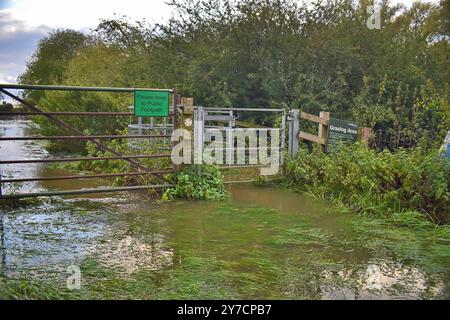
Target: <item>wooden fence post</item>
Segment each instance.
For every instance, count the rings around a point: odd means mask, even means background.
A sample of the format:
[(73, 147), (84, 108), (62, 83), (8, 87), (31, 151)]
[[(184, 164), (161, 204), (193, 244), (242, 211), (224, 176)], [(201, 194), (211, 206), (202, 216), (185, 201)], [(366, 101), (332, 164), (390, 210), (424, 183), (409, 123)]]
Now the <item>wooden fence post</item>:
[(194, 103), (194, 99), (190, 97), (182, 97), (181, 99), (181, 103), (183, 106), (192, 107), (193, 107)]
[[(319, 124), (318, 135), (325, 143), (323, 146), (324, 149), (326, 144), (327, 138), (328, 126), (323, 124)], [(321, 111), (319, 115), (319, 117), (327, 121), (329, 121), (330, 117), (330, 112), (322, 111)]]
[(367, 127), (363, 127), (361, 131), (361, 141), (363, 145), (368, 146), (370, 140), (373, 136), (372, 128)]

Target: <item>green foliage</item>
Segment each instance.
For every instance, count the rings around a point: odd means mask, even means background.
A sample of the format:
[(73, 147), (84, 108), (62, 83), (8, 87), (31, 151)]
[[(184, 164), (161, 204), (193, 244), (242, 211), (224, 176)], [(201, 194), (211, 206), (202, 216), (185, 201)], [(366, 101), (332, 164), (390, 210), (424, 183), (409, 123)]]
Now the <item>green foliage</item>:
[[(72, 169), (100, 173), (115, 173), (134, 172), (139, 171), (128, 160), (96, 160), (92, 161), (83, 161), (78, 163), (75, 168)], [(135, 176), (115, 177), (113, 183), (116, 185), (156, 184), (161, 183), (161, 177), (150, 175), (143, 175), (141, 176)], [(137, 162), (153, 171), (164, 170), (171, 167), (172, 165), (170, 158), (144, 158), (140, 159), (133, 159)], [(129, 154), (129, 147), (126, 139), (115, 139), (108, 142), (104, 141), (103, 143), (109, 148), (121, 154)], [(95, 143), (88, 141), (86, 145), (87, 156), (96, 157), (101, 157), (116, 156), (110, 151), (106, 151), (102, 149)], [(151, 154), (156, 150), (147, 150), (145, 151), (139, 152), (139, 154)], [(118, 132), (119, 135), (127, 135), (126, 130), (122, 132)], [(65, 169), (70, 169), (66, 167)]]
[[(330, 199), (350, 207), (357, 211), (385, 216), (407, 216), (412, 219), (418, 214), (431, 220), (436, 223), (445, 223), (450, 221), (450, 164), (440, 159), (437, 151), (424, 151), (419, 148), (412, 151), (399, 150), (393, 153), (386, 151), (379, 153), (357, 145), (343, 148), (338, 153), (326, 154), (317, 149), (311, 153), (302, 149), (296, 159), (290, 159), (287, 164), (287, 178), (292, 185), (321, 198)], [(418, 212), (406, 214), (403, 210), (412, 210)]]
[(168, 188), (162, 196), (162, 200), (165, 201), (177, 198), (204, 200), (220, 200), (225, 198), (226, 194), (223, 177), (218, 167), (207, 165), (203, 165), (201, 166), (191, 166), (174, 174), (170, 174), (167, 176), (167, 180), (176, 186)]
[[(47, 111), (55, 111), (88, 112), (99, 111), (124, 112), (129, 111), (127, 107), (130, 103), (130, 98), (124, 95), (118, 94), (97, 93), (91, 92), (82, 93), (78, 92), (60, 92), (56, 91), (47, 93), (45, 97), (41, 101), (40, 106)], [(82, 116), (73, 116), (64, 118), (65, 122), (82, 131), (90, 133), (92, 135), (116, 135), (126, 127), (128, 119), (123, 117), (102, 117), (94, 116), (90, 117)], [(39, 129), (42, 135), (73, 135), (73, 132), (64, 129), (43, 117), (36, 117), (35, 122), (39, 124)], [(66, 141), (64, 142), (56, 142), (48, 145), (48, 149), (54, 151), (85, 152), (86, 141)], [(71, 106), (69, 110), (67, 106)]]
[(14, 108), (12, 104), (10, 103), (5, 102), (7, 101), (3, 101), (0, 105), (0, 113), (3, 112), (13, 112), (13, 108)]
[(78, 296), (77, 295), (67, 290), (63, 290), (53, 285), (46, 283), (42, 281), (31, 281), (26, 279), (14, 280), (10, 280), (2, 281), (0, 278), (0, 297), (5, 300), (49, 300), (74, 299)]
[(358, 120), (361, 125), (394, 133), (399, 133), (404, 137), (409, 137), (417, 142), (421, 139), (426, 141), (428, 145), (432, 145), (437, 146), (442, 142), (450, 125), (450, 106), (448, 102), (448, 94), (444, 92), (439, 93), (431, 81), (427, 81), (418, 91), (411, 92), (409, 86), (397, 80), (390, 80), (386, 75), (382, 82), (378, 84), (369, 78), (364, 78), (364, 87), (360, 93), (355, 99), (355, 105), (352, 110), (353, 118)]
[(11, 209), (16, 208), (22, 208), (30, 206), (34, 206), (42, 202), (39, 198), (26, 198), (24, 199), (2, 199), (2, 200), (1, 204), (3, 208)]
[[(123, 160), (95, 160), (90, 162), (84, 162), (80, 163), (80, 169), (85, 170), (96, 172), (100, 172), (117, 173), (124, 172), (128, 171), (130, 166), (128, 162)], [(87, 142), (87, 155), (93, 157), (102, 157), (115, 156), (112, 152), (108, 151), (104, 151), (100, 149), (98, 145), (92, 142)], [(117, 140), (113, 140), (105, 144), (110, 148), (116, 152), (123, 153), (127, 150), (127, 146), (126, 141)]]
[[(51, 32), (47, 37), (40, 40), (34, 53), (27, 65), (27, 69), (19, 78), (19, 83), (32, 84), (62, 84), (65, 77), (65, 73), (70, 60), (75, 57), (79, 49), (87, 44), (88, 40), (87, 36), (80, 32), (68, 29)], [(28, 91), (25, 95), (29, 98), (39, 101), (46, 94), (40, 91)]]
[[(164, 24), (151, 25), (143, 21), (131, 22), (124, 17), (103, 21), (88, 37), (69, 30), (56, 31), (41, 41), (25, 73), (20, 78), (20, 83), (175, 88), (183, 96), (194, 96), (197, 105), (281, 108), (285, 106), (299, 107), (308, 112), (330, 111), (333, 117), (354, 120), (361, 124), (385, 130), (392, 130), (417, 139), (424, 136), (428, 144), (434, 144), (449, 127), (448, 78), (450, 67), (448, 60), (450, 47), (447, 18), (448, 0), (438, 4), (417, 2), (408, 9), (381, 2), (381, 29), (369, 30), (366, 24), (368, 16), (366, 8), (370, 1), (318, 1), (307, 5), (289, 0), (247, 0), (231, 1), (211, 0), (205, 1), (173, 0), (171, 4), (175, 11), (174, 18)], [(64, 94), (57, 96), (38, 93), (31, 98), (52, 111), (58, 103), (60, 110), (125, 110), (130, 100), (119, 98)], [(94, 121), (78, 122), (76, 124), (93, 132), (99, 131)], [(259, 115), (249, 119), (262, 124), (272, 124), (273, 119)], [(102, 123), (99, 127), (105, 130), (123, 124), (114, 122), (110, 125)], [(45, 126), (41, 129), (46, 132), (50, 129)]]

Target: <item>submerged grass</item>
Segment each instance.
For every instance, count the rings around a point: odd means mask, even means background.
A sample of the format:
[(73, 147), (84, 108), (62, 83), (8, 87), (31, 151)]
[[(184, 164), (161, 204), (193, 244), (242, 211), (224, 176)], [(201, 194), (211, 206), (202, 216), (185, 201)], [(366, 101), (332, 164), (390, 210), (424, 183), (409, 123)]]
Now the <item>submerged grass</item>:
[(413, 264), (430, 273), (448, 273), (450, 269), (450, 226), (437, 226), (414, 213), (406, 212), (386, 219), (376, 218), (365, 218), (355, 219), (352, 223), (352, 228), (355, 232), (356, 237), (355, 240), (359, 245), (369, 250), (376, 256), (384, 257), (388, 254), (395, 255), (395, 259), (406, 264)]
[[(235, 272), (229, 264), (213, 257), (185, 256), (179, 265), (167, 270), (155, 272), (144, 270), (139, 271), (129, 278), (124, 277), (96, 261), (91, 259), (83, 262), (81, 267), (82, 279), (82, 288), (78, 290), (69, 290), (63, 286), (64, 282), (60, 281), (61, 286), (56, 286), (56, 281), (31, 280), (27, 278), (13, 279), (0, 279), (0, 299), (128, 299), (236, 299), (246, 297), (251, 297), (266, 291), (267, 287), (261, 277), (249, 272)], [(257, 261), (258, 267), (265, 268), (269, 261)]]
[(0, 209), (4, 212), (16, 211), (16, 209), (22, 209), (44, 205), (60, 203), (64, 201), (59, 198), (54, 198), (36, 197), (31, 198), (22, 198), (0, 199)]
[[(366, 278), (367, 262), (345, 258), (326, 248), (334, 243), (335, 247), (364, 247), (371, 252), (373, 261), (377, 261), (378, 257), (383, 261), (391, 254), (396, 255), (396, 259), (407, 265), (416, 265), (426, 269), (433, 274), (445, 273), (450, 270), (448, 245), (438, 242), (426, 244), (417, 233), (401, 227), (387, 224), (385, 220), (360, 218), (357, 222), (352, 223), (353, 230), (358, 230), (353, 236), (333, 237), (328, 233), (317, 228), (310, 232), (299, 228), (293, 228), (268, 240), (268, 245), (276, 246), (277, 250), (250, 251), (244, 256), (235, 260), (225, 260), (223, 257), (186, 251), (179, 252), (173, 257), (174, 265), (159, 271), (141, 269), (130, 276), (124, 276), (94, 258), (83, 260), (80, 266), (82, 275), (82, 288), (78, 290), (68, 290), (65, 286), (65, 279), (60, 280), (4, 279), (0, 282), (0, 298), (5, 299), (248, 299), (259, 298), (320, 299), (329, 294), (339, 294), (346, 287), (356, 298), (363, 288)], [(390, 287), (394, 294), (399, 294), (403, 291), (408, 292), (411, 288), (402, 288), (400, 284), (394, 284), (400, 288)], [(319, 244), (325, 247), (313, 247)]]
[(271, 243), (277, 245), (310, 245), (323, 246), (327, 245), (331, 237), (331, 234), (319, 228), (315, 228), (308, 226), (292, 229), (288, 229), (280, 234), (274, 237)]
[[(144, 241), (164, 238), (164, 244), (172, 249), (171, 265), (165, 265), (159, 269), (145, 269), (144, 265), (130, 275), (125, 275), (108, 264), (103, 264), (104, 258), (91, 256), (81, 262), (82, 286), (81, 290), (67, 290), (66, 285), (66, 273), (62, 274), (62, 279), (37, 279), (32, 277), (3, 279), (0, 285), (0, 298), (7, 299), (256, 299), (307, 299), (355, 297), (366, 291), (367, 269), (370, 264), (382, 267), (385, 261), (386, 274), (395, 277), (396, 268), (400, 268), (405, 281), (397, 282), (383, 290), (374, 292), (375, 296), (409, 294), (416, 290), (419, 297), (435, 297), (435, 295), (417, 286), (410, 271), (417, 267), (428, 272), (424, 275), (426, 283), (432, 283), (449, 274), (450, 248), (448, 240), (450, 233), (447, 226), (437, 226), (415, 211), (406, 211), (392, 214), (385, 218), (341, 214), (341, 218), (335, 219), (338, 214), (334, 209), (328, 213), (321, 207), (320, 212), (310, 212), (314, 207), (305, 206), (299, 211), (294, 209), (303, 201), (298, 201), (298, 195), (292, 193), (292, 197), (286, 197), (287, 202), (296, 199), (291, 205), (295, 211), (231, 202), (187, 202), (158, 205), (157, 220), (147, 211), (141, 215), (116, 216), (120, 231), (126, 226), (128, 235)], [(277, 192), (272, 189), (268, 191), (261, 188), (257, 192), (264, 198)], [(75, 214), (85, 222), (86, 212), (78, 210)]]

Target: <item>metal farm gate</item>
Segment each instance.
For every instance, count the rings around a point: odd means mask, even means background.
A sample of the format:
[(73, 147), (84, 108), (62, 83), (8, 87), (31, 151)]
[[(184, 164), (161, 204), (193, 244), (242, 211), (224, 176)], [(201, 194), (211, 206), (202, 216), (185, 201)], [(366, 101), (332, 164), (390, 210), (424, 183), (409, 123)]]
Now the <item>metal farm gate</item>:
[[(8, 199), (29, 197), (75, 195), (151, 189), (163, 189), (170, 186), (164, 179), (165, 174), (176, 171), (177, 167), (172, 162), (166, 167), (147, 165), (143, 163), (144, 159), (165, 159), (170, 158), (177, 142), (171, 140), (171, 135), (174, 130), (180, 128), (188, 129), (192, 134), (192, 158), (200, 160), (199, 164), (205, 163), (203, 155), (212, 145), (216, 147), (214, 156), (222, 160), (215, 163), (221, 170), (244, 169), (254, 168), (263, 171), (275, 163), (281, 171), (284, 161), (287, 112), (282, 109), (244, 108), (228, 108), (192, 107), (192, 98), (180, 98), (173, 89), (146, 89), (103, 87), (90, 87), (0, 84), (0, 92), (20, 103), (26, 111), (1, 112), (0, 116), (43, 117), (69, 134), (65, 135), (39, 136), (34, 135), (20, 136), (0, 136), (0, 141), (90, 141), (102, 152), (100, 156), (83, 156), (49, 157), (34, 159), (6, 159), (0, 156), (0, 166), (46, 163), (120, 160), (130, 163), (131, 172), (41, 176), (21, 176), (5, 177), (0, 174), (0, 199)], [(129, 106), (126, 112), (86, 111), (48, 112), (25, 100), (10, 90), (31, 90), (122, 93), (135, 94), (134, 106)], [(135, 185), (88, 188), (69, 190), (47, 190), (40, 192), (2, 192), (2, 186), (26, 182), (127, 177), (154, 177), (152, 184), (135, 180)], [(127, 134), (87, 134), (67, 121), (67, 117), (77, 117), (87, 119), (128, 117)], [(136, 91), (147, 93), (158, 93), (167, 94), (166, 114), (155, 116), (136, 114)], [(127, 139), (127, 152), (118, 152), (104, 142), (116, 139)], [(240, 181), (225, 181), (225, 183), (246, 182), (255, 181), (247, 179)], [(258, 125), (254, 123), (263, 123), (268, 125)]]
[[(248, 108), (223, 108), (203, 107), (199, 106), (194, 108), (194, 156), (198, 159), (203, 157), (203, 153), (207, 147), (212, 145), (219, 150), (218, 162), (214, 163), (224, 170), (230, 169), (263, 168), (270, 166), (271, 164), (264, 161), (262, 155), (271, 156), (275, 157), (281, 170), (284, 160), (286, 128), (286, 112), (282, 109)], [(265, 118), (265, 122), (273, 124), (270, 126), (256, 125), (255, 122), (262, 123), (261, 118)], [(252, 136), (254, 140), (253, 145), (251, 141)], [(241, 141), (237, 138), (241, 136)], [(245, 180), (246, 183), (251, 180)]]
[[(171, 97), (172, 104), (169, 108), (169, 115), (161, 120), (152, 118), (150, 124), (145, 124), (142, 118), (138, 118), (138, 123), (129, 125), (129, 135), (89, 135), (64, 121), (64, 117), (96, 117), (100, 118), (123, 117), (134, 118), (134, 112), (105, 112), (101, 111), (83, 112), (48, 112), (10, 92), (10, 89), (17, 90), (32, 90), (92, 92), (135, 93), (135, 88), (89, 87), (0, 84), (0, 92), (18, 102), (29, 111), (11, 112), (2, 112), (0, 116), (41, 116), (72, 134), (60, 136), (0, 136), (0, 141), (37, 140), (85, 140), (94, 143), (100, 151), (107, 152), (109, 156), (91, 157), (84, 156), (36, 159), (19, 159), (5, 160), (0, 157), (0, 166), (21, 164), (90, 161), (123, 160), (128, 162), (135, 171), (123, 173), (108, 173), (84, 175), (51, 176), (41, 177), (22, 177), (2, 178), (0, 172), (0, 199), (6, 199), (45, 196), (54, 196), (97, 193), (166, 188), (168, 184), (164, 183), (163, 175), (174, 171), (176, 167), (165, 168), (161, 170), (155, 170), (143, 164), (138, 160), (145, 159), (170, 158), (170, 135), (176, 122), (175, 117), (176, 110), (175, 105), (177, 99), (174, 89), (137, 89), (141, 91), (150, 91), (167, 92)], [(131, 176), (157, 176), (160, 184), (71, 190), (40, 192), (16, 194), (2, 194), (1, 185), (37, 181), (105, 178), (126, 177)], [(103, 142), (114, 139), (127, 139), (131, 148), (143, 152), (138, 154), (124, 154), (116, 151)], [(146, 153), (157, 141), (161, 147), (152, 149), (159, 153)]]

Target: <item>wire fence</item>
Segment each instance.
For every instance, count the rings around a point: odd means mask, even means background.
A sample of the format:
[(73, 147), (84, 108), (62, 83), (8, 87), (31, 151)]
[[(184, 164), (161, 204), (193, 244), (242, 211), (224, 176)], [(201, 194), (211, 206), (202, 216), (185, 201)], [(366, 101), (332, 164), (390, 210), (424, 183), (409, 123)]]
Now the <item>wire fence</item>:
[(372, 137), (369, 141), (369, 146), (374, 149), (381, 151), (386, 149), (393, 151), (402, 148), (408, 149), (417, 146), (418, 142), (420, 139), (419, 135), (411, 132), (407, 132), (400, 130), (385, 130), (379, 129), (373, 131)]

